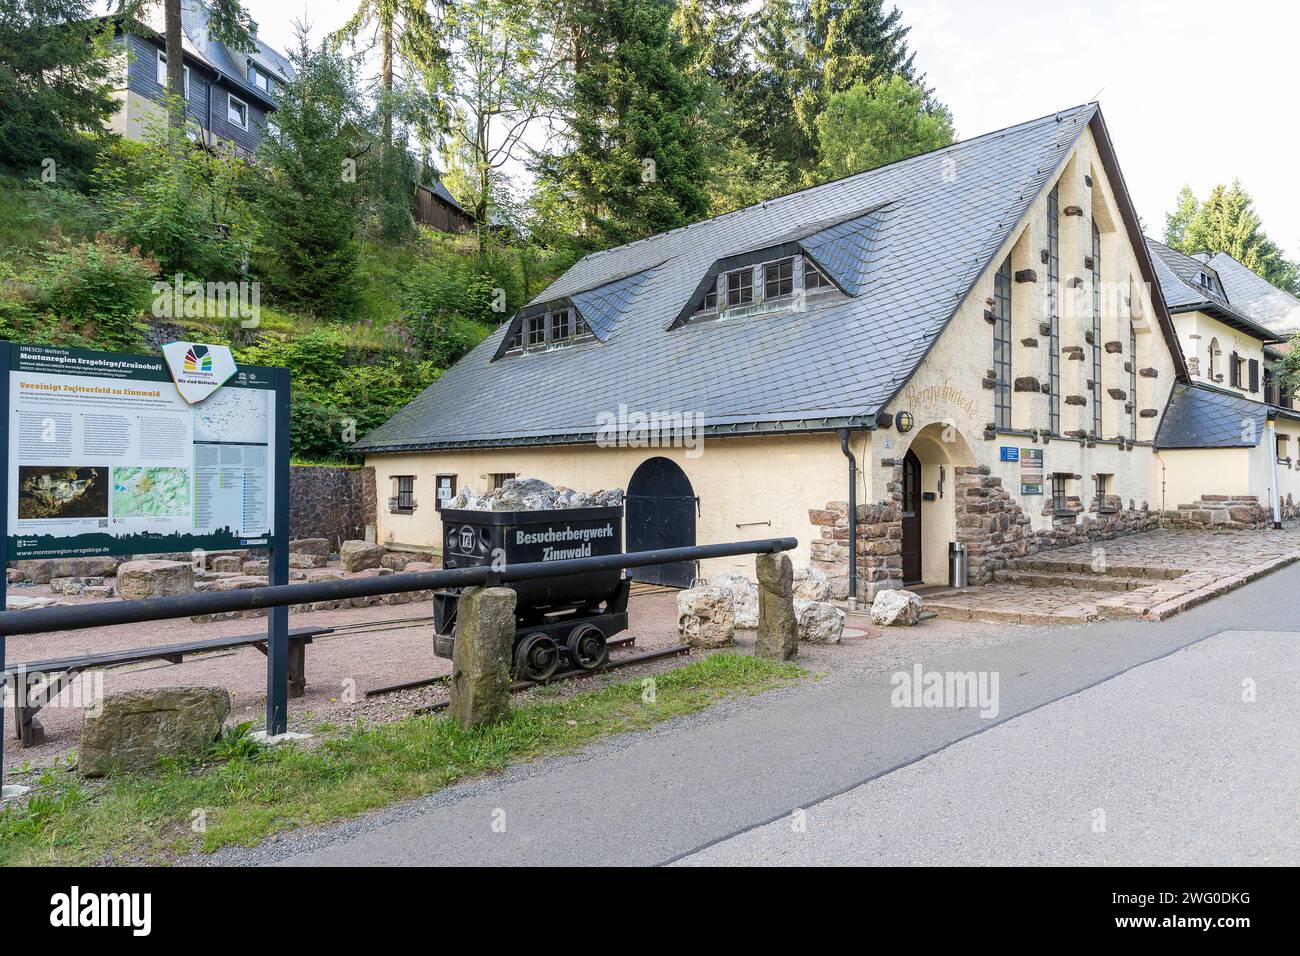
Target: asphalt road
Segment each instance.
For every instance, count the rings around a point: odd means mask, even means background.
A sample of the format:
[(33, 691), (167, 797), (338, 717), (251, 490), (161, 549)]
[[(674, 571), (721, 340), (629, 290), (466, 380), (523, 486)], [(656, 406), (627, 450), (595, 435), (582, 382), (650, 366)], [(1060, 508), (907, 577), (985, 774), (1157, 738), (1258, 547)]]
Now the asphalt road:
[[(1074, 628), (1019, 629), (1016, 641), (922, 660), (925, 671), (997, 674), (998, 714), (989, 719), (976, 708), (893, 706), (890, 673), (831, 680), (736, 702), (594, 746), (576, 757), (545, 760), (366, 818), (284, 839), (216, 862), (320, 865), (787, 863), (1300, 863), (1295, 795), (1300, 776), (1296, 729), (1300, 694), (1300, 566), (1290, 567), (1164, 623), (1113, 622)], [(1246, 679), (1253, 681), (1254, 703), (1243, 701)]]

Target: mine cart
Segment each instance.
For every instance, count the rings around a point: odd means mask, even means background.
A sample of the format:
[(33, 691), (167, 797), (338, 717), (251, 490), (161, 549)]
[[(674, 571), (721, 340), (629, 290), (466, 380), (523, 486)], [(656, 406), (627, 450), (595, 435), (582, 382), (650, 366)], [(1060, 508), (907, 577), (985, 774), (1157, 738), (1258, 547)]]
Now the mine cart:
[[(618, 568), (507, 583), (516, 593), (516, 630), (513, 649), (514, 674), (518, 680), (547, 680), (567, 661), (568, 669), (595, 670), (607, 661), (607, 638), (627, 628), (627, 605), (630, 582)], [(505, 566), (620, 554), (622, 547), (622, 507), (618, 506), (555, 510), (502, 512), (443, 509), (443, 569), (489, 565), (503, 571)], [(434, 591), (435, 653), (444, 658), (453, 657), (457, 608), (462, 589)]]

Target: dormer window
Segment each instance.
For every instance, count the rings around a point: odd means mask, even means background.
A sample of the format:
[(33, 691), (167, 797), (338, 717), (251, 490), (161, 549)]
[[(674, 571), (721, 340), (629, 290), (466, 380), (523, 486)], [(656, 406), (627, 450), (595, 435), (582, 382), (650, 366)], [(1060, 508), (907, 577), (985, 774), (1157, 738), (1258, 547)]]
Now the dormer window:
[(803, 260), (803, 288), (808, 292), (833, 288), (833, 283), (805, 256)]
[(1197, 273), (1197, 280), (1198, 284), (1213, 294), (1218, 295), (1220, 291), (1214, 276), (1206, 272), (1202, 271)]
[(726, 273), (725, 279), (726, 285), (726, 307), (732, 308), (753, 303), (754, 298), (753, 281), (753, 271), (750, 267)]
[(529, 348), (537, 347), (546, 344), (546, 315), (531, 316), (526, 322), (527, 332), (526, 340)]
[(572, 344), (594, 337), (590, 327), (577, 310), (571, 307), (564, 307), (527, 316), (521, 320), (518, 328), (511, 334), (502, 354), (517, 354), (521, 352), (554, 348)]
[(791, 257), (769, 263), (764, 265), (764, 300), (771, 300), (792, 295), (794, 291), (794, 259)]

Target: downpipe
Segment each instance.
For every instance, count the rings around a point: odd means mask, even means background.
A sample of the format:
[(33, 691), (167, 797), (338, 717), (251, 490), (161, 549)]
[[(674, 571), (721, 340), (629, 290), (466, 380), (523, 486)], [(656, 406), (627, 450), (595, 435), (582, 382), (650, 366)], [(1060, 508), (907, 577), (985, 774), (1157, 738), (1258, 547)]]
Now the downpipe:
[(856, 494), (857, 472), (857, 462), (849, 444), (849, 430), (841, 427), (838, 431), (841, 448), (848, 461), (849, 487), (848, 491), (849, 575), (848, 598), (849, 609), (853, 611), (857, 609), (858, 598), (857, 593), (858, 582), (856, 545), (857, 541), (857, 498)]

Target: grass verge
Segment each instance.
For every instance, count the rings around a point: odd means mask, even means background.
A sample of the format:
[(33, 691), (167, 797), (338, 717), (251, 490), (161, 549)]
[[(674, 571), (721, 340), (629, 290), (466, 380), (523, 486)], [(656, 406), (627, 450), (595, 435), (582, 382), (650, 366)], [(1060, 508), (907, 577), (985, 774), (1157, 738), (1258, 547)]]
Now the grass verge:
[(806, 674), (801, 668), (733, 653), (719, 653), (654, 677), (616, 683), (590, 693), (514, 709), (506, 722), (464, 732), (444, 716), (419, 717), (396, 722), (328, 731), (310, 747), (261, 748), (246, 737), (229, 734), (205, 753), (162, 761), (155, 775), (119, 775), (100, 781), (84, 781), (69, 769), (46, 770), (25, 802), (0, 811), (0, 865), (170, 862), (193, 851), (210, 852), (229, 845), (251, 845), (280, 830), (332, 821), (433, 792), (454, 782), (541, 756), (566, 752), (606, 735), (642, 729), (669, 718), (701, 710), (722, 699), (757, 693), (793, 682)]

